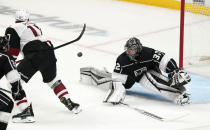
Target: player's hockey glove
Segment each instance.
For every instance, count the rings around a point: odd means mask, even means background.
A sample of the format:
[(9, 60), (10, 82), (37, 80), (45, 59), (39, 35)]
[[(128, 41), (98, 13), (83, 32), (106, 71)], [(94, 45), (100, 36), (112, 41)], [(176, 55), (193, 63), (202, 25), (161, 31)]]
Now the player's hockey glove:
[(17, 82), (11, 83), (12, 87), (11, 89), (12, 93), (12, 98), (13, 96), (14, 100), (20, 100), (24, 98), (25, 97), (25, 93), (23, 89), (22, 88), (21, 83), (20, 85), (20, 81), (15, 81)]
[[(9, 42), (10, 41), (10, 35), (0, 36), (0, 49), (6, 50), (6, 51), (9, 50), (10, 47)], [(6, 49), (7, 49), (7, 50)]]
[(183, 71), (183, 70), (178, 69), (176, 70), (175, 70), (169, 74), (170, 82), (171, 85), (170, 86), (175, 88), (179, 88), (181, 86), (188, 84), (191, 80), (191, 79), (188, 73)]

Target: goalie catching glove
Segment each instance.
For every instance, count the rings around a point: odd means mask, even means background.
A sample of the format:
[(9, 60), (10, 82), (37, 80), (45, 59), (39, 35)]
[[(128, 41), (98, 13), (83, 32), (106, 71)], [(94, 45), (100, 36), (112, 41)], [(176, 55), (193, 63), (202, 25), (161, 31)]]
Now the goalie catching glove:
[(191, 79), (188, 73), (183, 71), (183, 70), (178, 69), (176, 70), (175, 70), (169, 74), (170, 81), (171, 83), (170, 82), (171, 85), (169, 86), (176, 88), (180, 88), (178, 87), (183, 86), (187, 84), (191, 81)]

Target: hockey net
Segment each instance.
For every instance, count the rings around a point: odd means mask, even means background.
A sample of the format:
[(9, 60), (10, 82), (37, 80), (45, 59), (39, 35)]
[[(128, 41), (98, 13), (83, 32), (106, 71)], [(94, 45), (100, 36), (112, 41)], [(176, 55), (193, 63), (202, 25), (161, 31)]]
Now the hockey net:
[[(192, 67), (190, 66), (210, 65), (210, 0), (185, 0), (184, 17), (184, 22), (183, 29), (184, 27), (183, 43), (180, 42), (180, 54), (182, 50), (183, 49), (183, 56), (180, 60), (180, 67), (187, 68)], [(182, 47), (181, 49), (181, 44), (183, 44), (183, 48)], [(183, 11), (182, 8), (181, 11)], [(181, 34), (180, 37), (182, 37)], [(183, 0), (182, 3), (183, 5)]]

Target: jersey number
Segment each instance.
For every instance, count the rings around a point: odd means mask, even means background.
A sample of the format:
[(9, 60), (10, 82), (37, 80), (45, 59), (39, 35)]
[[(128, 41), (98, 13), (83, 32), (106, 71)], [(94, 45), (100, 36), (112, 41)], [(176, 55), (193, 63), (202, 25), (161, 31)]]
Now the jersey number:
[(154, 60), (155, 58), (158, 62), (160, 58), (160, 56), (156, 54), (153, 55), (153, 56)]
[(118, 62), (115, 67), (115, 70), (120, 70), (120, 64)]
[(153, 59), (159, 62), (161, 61), (159, 60), (163, 57), (164, 53), (156, 50), (154, 56), (153, 54)]

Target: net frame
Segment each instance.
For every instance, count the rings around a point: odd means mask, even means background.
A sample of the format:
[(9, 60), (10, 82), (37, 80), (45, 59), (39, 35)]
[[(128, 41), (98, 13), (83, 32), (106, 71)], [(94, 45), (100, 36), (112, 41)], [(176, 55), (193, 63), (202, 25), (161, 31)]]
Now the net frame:
[(185, 65), (185, 62), (188, 62), (188, 66), (189, 65), (197, 64), (201, 62), (205, 64), (209, 64), (210, 62), (210, 55), (196, 56), (193, 57), (194, 61), (192, 62), (190, 62), (190, 58), (185, 58), (184, 55), (184, 42), (186, 37), (185, 36), (185, 22), (186, 18), (185, 13), (188, 12), (195, 14), (198, 14), (206, 16), (210, 16), (210, 6), (205, 6), (205, 0), (191, 0), (194, 2), (192, 3), (186, 3), (186, 0), (181, 0), (180, 4), (180, 35), (179, 52), (179, 67), (182, 69), (184, 69)]

